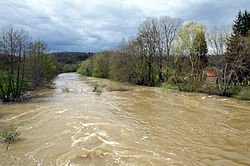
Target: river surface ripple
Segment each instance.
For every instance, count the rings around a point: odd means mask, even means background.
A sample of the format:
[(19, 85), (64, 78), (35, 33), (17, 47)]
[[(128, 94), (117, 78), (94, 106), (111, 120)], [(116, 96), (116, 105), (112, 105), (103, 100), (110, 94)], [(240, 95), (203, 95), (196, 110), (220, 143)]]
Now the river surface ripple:
[[(240, 101), (226, 97), (210, 96), (204, 94), (176, 92), (159, 88), (138, 86), (130, 86), (128, 91), (121, 92), (117, 91), (109, 92), (108, 87), (120, 84), (109, 80), (84, 77), (74, 73), (59, 74), (54, 81), (56, 89), (39, 91), (40, 97), (34, 98), (31, 102), (6, 104), (0, 104), (0, 129), (6, 128), (11, 123), (16, 124), (21, 134), (18, 140), (9, 146), (9, 150), (5, 151), (6, 144), (0, 144), (0, 165), (75, 165), (191, 165), (250, 165), (250, 102)], [(94, 84), (99, 84), (103, 89), (100, 95), (93, 92)], [(65, 92), (64, 88), (68, 88), (69, 92)]]

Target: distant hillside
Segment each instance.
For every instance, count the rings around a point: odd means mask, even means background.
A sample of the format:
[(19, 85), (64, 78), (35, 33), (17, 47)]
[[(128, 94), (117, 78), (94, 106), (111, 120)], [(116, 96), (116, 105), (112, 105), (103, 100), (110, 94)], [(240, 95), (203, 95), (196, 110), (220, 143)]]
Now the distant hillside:
[(94, 53), (75, 52), (56, 52), (51, 54), (56, 58), (56, 59), (58, 63), (58, 66), (57, 66), (60, 73), (75, 72), (77, 69), (79, 64), (83, 61), (92, 56), (93, 56)]
[(58, 62), (64, 64), (78, 64), (90, 57), (93, 56), (93, 53), (76, 52), (55, 52), (57, 53), (52, 53), (52, 55), (54, 55)]

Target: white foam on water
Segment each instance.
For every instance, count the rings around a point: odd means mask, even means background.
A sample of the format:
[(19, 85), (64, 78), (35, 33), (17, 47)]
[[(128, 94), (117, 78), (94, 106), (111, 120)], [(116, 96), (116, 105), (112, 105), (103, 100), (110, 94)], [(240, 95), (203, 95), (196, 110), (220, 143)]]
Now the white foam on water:
[(177, 155), (175, 153), (171, 153), (171, 152), (168, 154), (173, 155)]
[(104, 131), (100, 131), (96, 134), (103, 136), (108, 137), (106, 132)]
[(95, 126), (97, 124), (95, 123), (82, 123), (81, 121), (81, 125), (85, 127), (91, 126)]
[(113, 145), (119, 145), (120, 143), (112, 141), (108, 141), (99, 136), (98, 135), (98, 139), (102, 141), (106, 144)]
[(58, 111), (55, 113), (59, 114), (63, 113), (69, 110), (70, 109), (63, 109), (62, 111)]
[(146, 138), (147, 140), (148, 136), (142, 136), (141, 140), (142, 139), (144, 142)]
[(76, 140), (75, 139), (71, 145), (71, 148), (75, 146), (77, 143), (85, 141), (82, 139), (83, 138)]

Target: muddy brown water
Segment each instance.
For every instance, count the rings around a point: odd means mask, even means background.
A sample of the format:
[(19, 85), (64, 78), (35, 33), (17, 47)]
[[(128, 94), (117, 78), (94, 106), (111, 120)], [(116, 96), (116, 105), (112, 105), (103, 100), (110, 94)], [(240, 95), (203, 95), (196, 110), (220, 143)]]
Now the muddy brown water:
[[(75, 165), (191, 165), (250, 165), (250, 102), (240, 101), (226, 97), (210, 96), (204, 94), (175, 92), (159, 88), (136, 86), (129, 87), (129, 91), (120, 92), (116, 91), (111, 92), (107, 90), (109, 86), (121, 86), (109, 80), (83, 77), (75, 73), (59, 74), (55, 81), (55, 89), (40, 91), (39, 97), (35, 98), (30, 102), (22, 103), (0, 104), (0, 129), (6, 128), (11, 123), (16, 124), (21, 135), (17, 141), (9, 146), (9, 150), (5, 151), (6, 144), (0, 144), (0, 165)], [(102, 92), (99, 96), (92, 91), (95, 83), (103, 87)], [(62, 88), (68, 88), (70, 92), (64, 92)]]

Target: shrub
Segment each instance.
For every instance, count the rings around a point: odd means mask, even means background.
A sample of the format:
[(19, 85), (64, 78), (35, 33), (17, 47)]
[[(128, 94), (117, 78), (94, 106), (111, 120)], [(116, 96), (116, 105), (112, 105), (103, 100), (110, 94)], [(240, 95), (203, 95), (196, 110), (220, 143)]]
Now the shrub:
[(67, 88), (62, 88), (62, 91), (65, 92), (69, 92), (69, 89)]
[(244, 100), (248, 100), (249, 102), (250, 98), (250, 87), (248, 86), (243, 87), (241, 88), (240, 92), (237, 93), (232, 95), (232, 97), (233, 97), (237, 99)]
[(17, 127), (15, 127), (12, 123), (9, 127), (9, 129), (4, 130), (0, 132), (0, 136), (1, 142), (6, 143), (7, 143), (6, 151), (7, 149), (8, 151), (9, 144), (15, 140), (19, 135), (20, 137), (20, 132), (17, 131)]
[(95, 84), (94, 87), (93, 92), (96, 92), (99, 97), (100, 95), (102, 92), (102, 91), (101, 87), (97, 84)]

